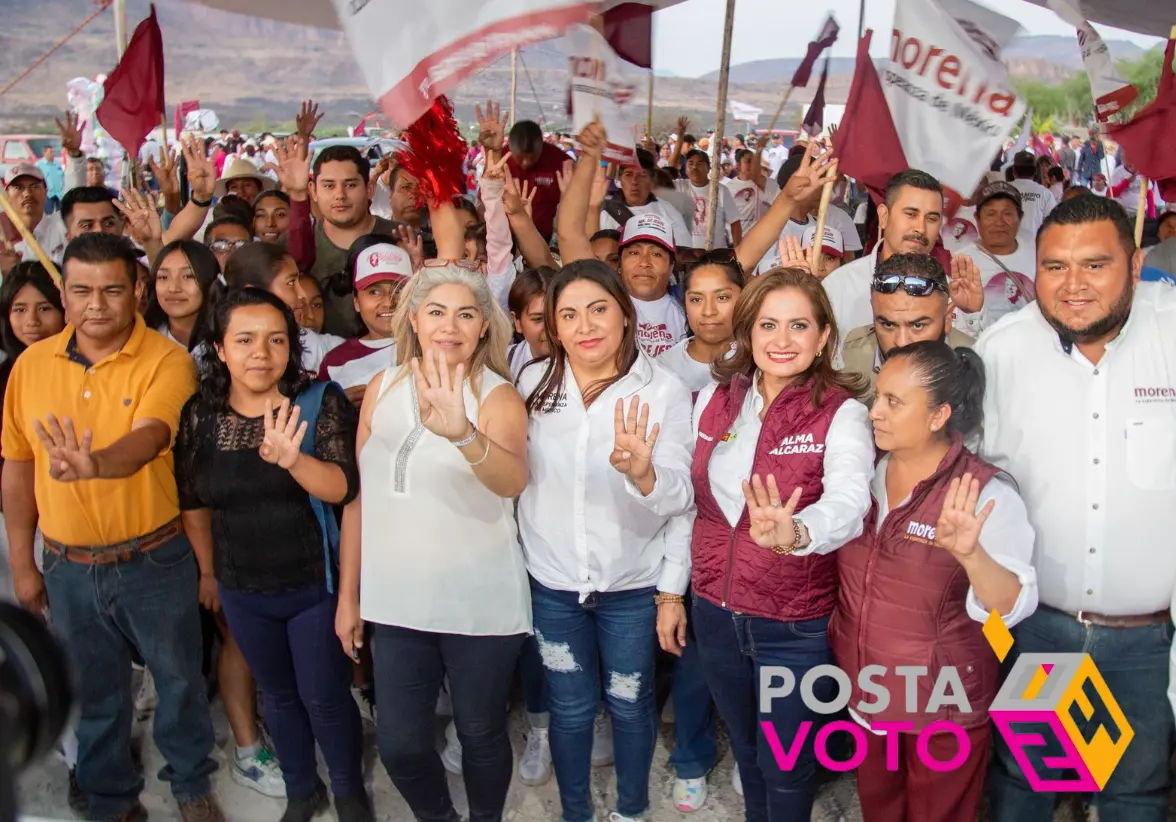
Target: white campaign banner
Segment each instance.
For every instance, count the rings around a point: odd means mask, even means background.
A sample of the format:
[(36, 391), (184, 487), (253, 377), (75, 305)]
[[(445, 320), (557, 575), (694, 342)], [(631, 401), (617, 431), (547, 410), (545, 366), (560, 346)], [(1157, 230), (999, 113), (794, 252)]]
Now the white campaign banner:
[(1138, 89), (1122, 78), (1113, 62), (1108, 46), (1071, 0), (1047, 0), (1049, 8), (1065, 21), (1076, 28), (1078, 44), (1091, 87), (1098, 122), (1103, 123), (1138, 97)]
[[(950, 13), (936, 0), (904, 0), (896, 4), (890, 56), (883, 78), (884, 91), (905, 156), (911, 166), (926, 171), (957, 192), (971, 193), (1012, 130), (1021, 122), (1026, 104), (1016, 96), (998, 52), (1017, 24), (986, 9), (968, 15), (968, 0), (950, 0)], [(994, 17), (1007, 21), (997, 26)]]
[(593, 5), (586, 0), (430, 0), (407, 9), (402, 0), (332, 0), (339, 20), (371, 92), (386, 115), (398, 126), (407, 127), (424, 113), (437, 99), (481, 67), (517, 47), (558, 37), (570, 26), (588, 20)]
[(608, 141), (603, 157), (607, 162), (631, 166), (636, 163), (635, 134), (630, 115), (637, 90), (636, 86), (621, 74), (622, 63), (601, 33), (589, 25), (576, 25), (567, 30), (566, 39), (568, 51), (573, 130), (577, 134), (598, 116), (605, 129)]
[(745, 122), (753, 124), (757, 124), (759, 119), (763, 113), (762, 109), (747, 104), (732, 100), (729, 100), (729, 106), (733, 119), (737, 122)]

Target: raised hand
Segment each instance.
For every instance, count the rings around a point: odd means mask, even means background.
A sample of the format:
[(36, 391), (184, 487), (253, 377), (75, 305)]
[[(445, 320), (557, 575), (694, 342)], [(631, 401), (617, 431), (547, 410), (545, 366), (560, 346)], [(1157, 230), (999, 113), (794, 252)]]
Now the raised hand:
[(598, 118), (587, 125), (577, 138), (580, 149), (581, 161), (590, 160), (599, 163), (602, 158), (603, 151), (607, 143), (607, 133)]
[(284, 397), (275, 415), (271, 399), (266, 401), (263, 420), (264, 428), (264, 437), (258, 453), (263, 460), (289, 471), (298, 460), (301, 454), (301, 445), (307, 430), (307, 422), (303, 421), (299, 425), (300, 409), (295, 405), (291, 411), (291, 401)]
[(780, 495), (774, 475), (768, 474), (766, 489), (759, 475), (755, 473), (750, 484), (745, 479), (742, 484), (750, 522), (750, 536), (758, 546), (768, 548), (781, 547), (792, 548), (797, 540), (793, 517), (802, 492), (802, 488), (796, 487), (786, 503), (782, 504)]
[(838, 161), (831, 151), (818, 158), (814, 156), (816, 149), (816, 142), (810, 140), (800, 166), (791, 176), (782, 193), (786, 197), (797, 203), (804, 203), (819, 197), (823, 186), (836, 181), (838, 174)]
[(205, 152), (203, 142), (193, 135), (187, 135), (183, 142), (182, 151), (188, 169), (187, 175), (192, 197), (197, 200), (204, 202), (211, 200), (216, 182), (216, 173), (214, 164), (209, 160)]
[(592, 189), (589, 198), (589, 209), (602, 207), (604, 202), (607, 197), (609, 189), (609, 182), (614, 170), (614, 166), (610, 164), (607, 169), (598, 164), (596, 168)]
[(430, 431), (453, 442), (457, 442), (469, 435), (472, 425), (467, 416), (464, 397), (464, 364), (457, 365), (451, 378), (445, 353), (439, 347), (424, 353), (424, 366), (415, 356), (409, 363), (414, 377), (421, 423)]
[(69, 111), (64, 111), (64, 120), (54, 118), (63, 150), (72, 157), (81, 157), (82, 134), (79, 124), (79, 116)]
[(488, 151), (501, 152), (505, 141), (506, 128), (509, 121), (509, 112), (502, 113), (500, 105), (488, 100), (486, 104), (485, 114), (480, 106), (475, 106), (475, 112), (479, 128), (478, 142)]
[(487, 155), (486, 162), (482, 177), (489, 180), (504, 180), (506, 174), (507, 164), (512, 154), (508, 151), (495, 160), (497, 153)]
[(308, 191), (311, 165), (307, 140), (295, 134), (283, 142), (276, 143), (273, 149), (277, 165), (277, 174), (280, 185), (287, 193), (300, 195), (295, 199), (304, 199), (301, 195)]
[(978, 268), (970, 257), (960, 254), (953, 254), (951, 260), (951, 276), (949, 285), (950, 295), (953, 303), (961, 311), (967, 313), (974, 313), (980, 311), (984, 304), (984, 293)]
[(123, 190), (119, 198), (112, 201), (115, 208), (122, 214), (126, 226), (134, 240), (145, 248), (149, 243), (162, 241), (163, 231), (159, 212), (148, 196), (132, 188)]
[(98, 465), (91, 452), (92, 433), (89, 429), (85, 431), (79, 442), (71, 419), (66, 417), (59, 422), (55, 415), (49, 414), (44, 425), (40, 420), (34, 420), (35, 432), (48, 453), (50, 478), (63, 482), (70, 482), (96, 478), (98, 474)]
[(972, 556), (979, 547), (979, 537), (983, 526), (994, 507), (996, 501), (990, 500), (978, 514), (976, 510), (980, 491), (980, 482), (967, 472), (963, 477), (952, 479), (936, 526), (935, 537), (936, 544), (952, 553), (958, 560), (964, 560)]
[(160, 193), (163, 197), (178, 194), (179, 184), (176, 171), (177, 167), (175, 159), (171, 156), (170, 152), (163, 151), (158, 161), (153, 155), (148, 157), (148, 166), (159, 187)]
[(532, 187), (529, 182), (524, 180), (520, 192), (520, 202), (527, 216), (533, 219), (533, 210), (534, 200), (537, 193), (538, 187)]
[(642, 485), (653, 476), (652, 453), (661, 428), (656, 422), (648, 432), (649, 405), (640, 403), (640, 397), (633, 396), (626, 415), (624, 400), (618, 399), (615, 407), (614, 426), (615, 437), (613, 451), (610, 456), (610, 464), (619, 472), (628, 476), (635, 484)]
[(575, 162), (570, 159), (564, 161), (560, 170), (556, 172), (556, 178), (558, 186), (562, 196), (570, 185), (575, 167)]
[(678, 139), (680, 142), (688, 131), (689, 125), (689, 118), (682, 116), (677, 119), (677, 131)]
[(309, 141), (317, 125), (322, 118), (324, 114), (319, 112), (318, 105), (314, 100), (307, 100), (302, 103), (300, 112), (296, 117), (297, 135), (308, 141)]
[(392, 235), (397, 241), (397, 245), (409, 254), (413, 271), (417, 271), (423, 266), (423, 236), (411, 226), (406, 224), (399, 224), (394, 228)]

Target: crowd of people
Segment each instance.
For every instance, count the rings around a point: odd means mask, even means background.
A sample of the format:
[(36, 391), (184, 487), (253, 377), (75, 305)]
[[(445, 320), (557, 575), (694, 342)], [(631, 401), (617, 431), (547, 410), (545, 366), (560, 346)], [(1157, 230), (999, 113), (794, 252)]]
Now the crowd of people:
[[(175, 154), (146, 156), (159, 196), (90, 180), (75, 119), (60, 122), (65, 161), (56, 212), (43, 168), (18, 164), (4, 178), (6, 193), (40, 248), (12, 241), (0, 256), (2, 504), (14, 598), (50, 619), (73, 665), (79, 713), (62, 746), (71, 765), (70, 806), (87, 820), (141, 822), (143, 780), (130, 751), (131, 728), (151, 702), (155, 740), (183, 822), (219, 822), (209, 691), (218, 692), (231, 728), (231, 778), (273, 799), (281, 822), (306, 822), (333, 802), (340, 822), (370, 822), (378, 812), (363, 786), (364, 723), (374, 723), (380, 761), (418, 821), (455, 822), (446, 770), (463, 775), (472, 822), (501, 820), (512, 775), (531, 787), (556, 777), (564, 822), (593, 820), (591, 768), (616, 764), (615, 822), (637, 822), (649, 813), (658, 672), (672, 658), (674, 806), (686, 814), (704, 806), (717, 760), (717, 723), (726, 726), (748, 822), (808, 820), (823, 773), (809, 737), (782, 768), (760, 725), (769, 721), (786, 746), (821, 717), (800, 689), (760, 704), (762, 671), (785, 665), (798, 683), (817, 666), (838, 665), (853, 684), (846, 711), (868, 741), (855, 774), (864, 819), (874, 822), (974, 820), (984, 797), (996, 822), (1051, 819), (1055, 795), (1034, 790), (1022, 764), (1044, 779), (1063, 779), (1058, 739), (1014, 753), (987, 717), (1003, 671), (981, 629), (994, 611), (1016, 637), (1005, 670), (1023, 653), (1089, 653), (1135, 734), (1109, 782), (1092, 800), (1104, 820), (1168, 818), (1176, 695), (1169, 701), (1176, 563), (1163, 547), (1176, 524), (1176, 289), (1176, 214), (1148, 222), (1155, 249), (1137, 248), (1129, 183), (1103, 196), (1088, 158), (1098, 141), (1044, 164), (1020, 151), (995, 167), (954, 215), (933, 175), (907, 168), (851, 215), (858, 191), (818, 139), (787, 149), (776, 136), (726, 154), (679, 129), (664, 145), (643, 141), (633, 164), (614, 170), (601, 158), (609, 135), (594, 121), (567, 148), (488, 103), (469, 162), (470, 192), (426, 204), (409, 170), (342, 145), (309, 152), (318, 108), (304, 106), (296, 134), (220, 164), (225, 147), (188, 136)], [(517, 767), (506, 726), (516, 673), (521, 679), (528, 733)], [(939, 719), (959, 724), (971, 749), (958, 769), (935, 770), (963, 744), (957, 734), (922, 732)], [(945, 668), (955, 669), (966, 710), (932, 690)], [(710, 178), (727, 168), (713, 236), (707, 236)], [(881, 666), (888, 701), (860, 690), (859, 673)], [(433, 745), (439, 700), (453, 713), (444, 751)], [(836, 682), (823, 676), (811, 691), (829, 703)], [(1098, 711), (1076, 724), (1091, 735), (1107, 720)], [(826, 185), (841, 204), (819, 214)], [(916, 684), (899, 674), (904, 665), (925, 671)]]

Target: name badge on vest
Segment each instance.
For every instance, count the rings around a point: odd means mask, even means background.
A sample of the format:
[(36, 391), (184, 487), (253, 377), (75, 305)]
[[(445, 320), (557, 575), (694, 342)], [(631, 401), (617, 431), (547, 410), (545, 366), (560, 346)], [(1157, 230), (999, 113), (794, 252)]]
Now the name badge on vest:
[(812, 432), (784, 437), (778, 446), (771, 450), (770, 454), (776, 456), (784, 456), (798, 454), (823, 454), (825, 443), (815, 443)]

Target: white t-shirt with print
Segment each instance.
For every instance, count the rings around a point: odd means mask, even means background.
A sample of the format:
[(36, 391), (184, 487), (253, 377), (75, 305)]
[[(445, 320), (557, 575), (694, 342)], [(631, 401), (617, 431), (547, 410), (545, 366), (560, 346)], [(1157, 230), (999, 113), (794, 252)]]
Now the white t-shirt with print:
[(989, 327), (1003, 316), (1027, 305), (1035, 299), (1036, 250), (1034, 245), (1019, 237), (1017, 250), (1009, 255), (992, 255), (982, 250), (978, 244), (974, 243), (960, 250), (960, 254), (970, 257), (977, 266), (984, 291), (985, 323)]
[(779, 187), (774, 179), (769, 179), (762, 191), (754, 181), (746, 181), (735, 178), (723, 181), (723, 185), (730, 191), (740, 218), (743, 237), (762, 218), (779, 193)]
[(687, 322), (684, 309), (673, 296), (668, 294), (655, 301), (632, 300), (635, 307), (638, 319), (637, 340), (642, 350), (650, 357), (656, 357), (671, 348), (687, 335)]
[(1047, 215), (1056, 207), (1057, 202), (1053, 195), (1048, 189), (1031, 179), (1014, 179), (1011, 184), (1021, 192), (1023, 215), (1019, 234), (1035, 240), (1037, 231)]
[(318, 372), (324, 358), (331, 350), (345, 342), (344, 338), (334, 335), (320, 333), (304, 328), (301, 332), (301, 339), (304, 349), (302, 364), (304, 370), (317, 377)]
[[(675, 181), (675, 189), (690, 195), (694, 203), (693, 222), (691, 229), (692, 247), (698, 249), (706, 249), (706, 230), (708, 219), (710, 192), (710, 186), (695, 186), (688, 179)], [(713, 247), (730, 247), (730, 233), (726, 228), (739, 220), (740, 216), (730, 189), (720, 184), (719, 188), (718, 213), (715, 223)]]
[(941, 235), (945, 248), (953, 253), (957, 253), (963, 248), (976, 242), (979, 238), (979, 233), (975, 206), (962, 206), (951, 219), (946, 221), (941, 230)]
[[(827, 212), (826, 224), (831, 228), (835, 228), (842, 234), (845, 251), (861, 252), (863, 248), (856, 226), (851, 217), (838, 207), (830, 207)], [(790, 219), (780, 237), (795, 236), (797, 240), (802, 242), (805, 231), (810, 227), (816, 225), (817, 219), (815, 215), (810, 215), (804, 223)], [(765, 267), (761, 265), (761, 271), (780, 265), (780, 258), (778, 245), (774, 245), (765, 256)]]

